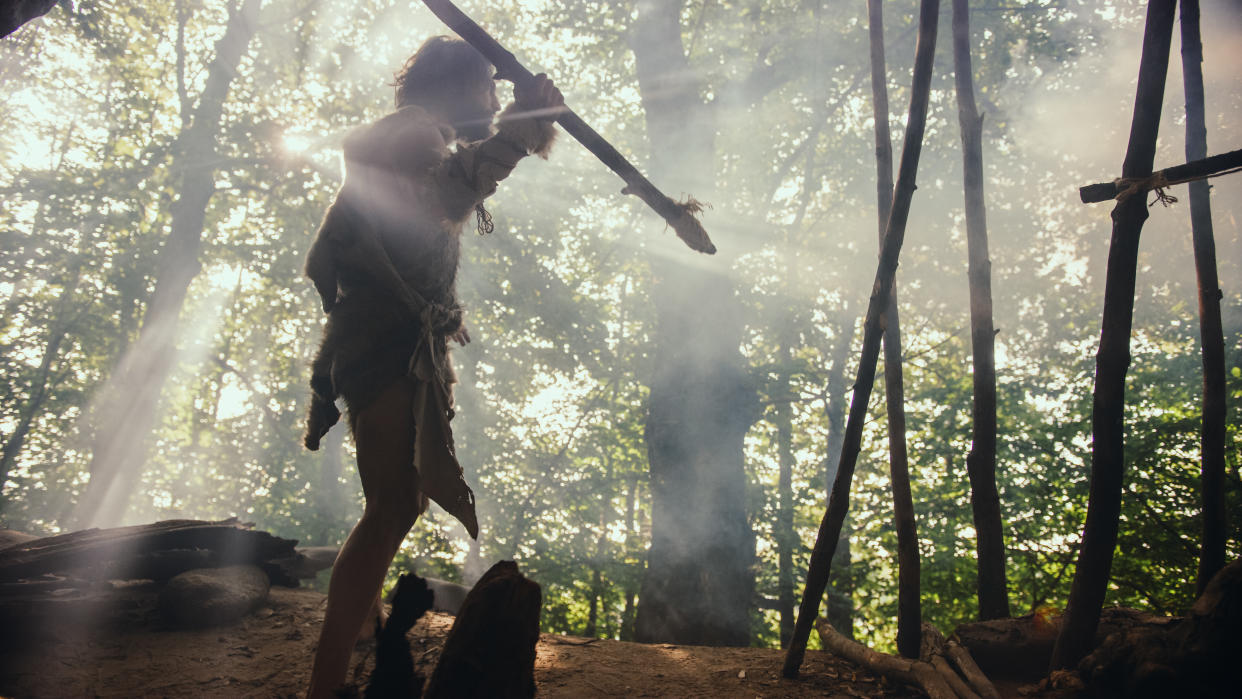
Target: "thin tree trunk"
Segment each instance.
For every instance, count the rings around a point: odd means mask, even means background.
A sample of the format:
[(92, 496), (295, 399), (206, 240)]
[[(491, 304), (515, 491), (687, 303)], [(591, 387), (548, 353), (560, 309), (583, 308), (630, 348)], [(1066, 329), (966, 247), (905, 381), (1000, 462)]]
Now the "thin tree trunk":
[[(672, 260), (653, 259), (657, 316), (645, 434), (650, 465), (652, 508), (651, 544), (637, 611), (636, 637), (639, 641), (744, 646), (750, 643), (750, 614), (754, 593), (754, 536), (747, 518), (743, 445), (745, 434), (758, 415), (757, 393), (739, 349), (743, 333), (742, 315), (725, 259), (707, 268), (676, 266)], [(677, 182), (676, 191), (695, 192), (709, 202), (715, 185), (711, 164), (715, 159), (715, 111), (703, 101), (696, 71), (690, 65), (683, 46), (680, 19), (682, 2), (639, 0), (631, 42), (653, 156), (652, 171), (657, 179)]]
[[(626, 495), (626, 513), (625, 517), (626, 529), (625, 551), (629, 552), (634, 550), (637, 536), (635, 518), (638, 482), (636, 478), (631, 478), (628, 485)], [(625, 604), (622, 615), (620, 633), (620, 641), (632, 641), (634, 637), (635, 606), (637, 590), (633, 583), (627, 582), (625, 592)]]
[(595, 638), (598, 633), (598, 612), (599, 604), (602, 588), (602, 576), (598, 561), (593, 567), (592, 575), (591, 596), (589, 601), (588, 618), (583, 636), (590, 638)]
[(778, 602), (781, 646), (786, 647), (792, 635), (794, 623), (794, 593), (793, 548), (797, 543), (793, 525), (793, 510), (792, 473), (794, 460), (792, 440), (792, 395), (788, 365), (792, 361), (788, 335), (788, 324), (792, 321), (787, 316), (778, 352), (778, 358), (780, 365), (778, 381), (773, 393), (775, 415), (773, 421), (777, 429), (778, 473), (778, 506), (775, 536), (778, 549)]
[[(921, 634), (920, 567), (916, 526), (909, 478), (900, 327), (895, 278), (885, 312), (883, 341), (890, 463), (899, 569), (897, 648), (907, 658), (918, 658)], [(880, 246), (882, 246), (892, 208), (893, 188), (892, 153), (886, 80), (886, 65), (883, 38), (882, 0), (868, 0), (870, 52), (876, 146), (878, 222)]]
[(122, 519), (130, 493), (141, 475), (162, 389), (175, 363), (178, 320), (190, 284), (202, 266), (199, 261), (207, 206), (214, 192), (214, 168), (204, 164), (214, 160), (216, 136), (220, 129), (224, 104), (241, 59), (253, 37), (261, 0), (246, 0), (239, 10), (231, 14), (208, 70), (208, 76), (190, 127), (179, 135), (180, 150), (172, 168), (183, 173), (178, 198), (172, 205), (171, 232), (158, 257), (155, 287), (147, 307), (139, 337), (119, 363), (107, 385), (92, 452), (89, 482), (75, 516), (79, 525), (113, 525)]
[[(1203, 421), (1201, 443), (1202, 546), (1198, 570), (1197, 591), (1201, 595), (1208, 582), (1225, 564), (1227, 529), (1224, 486), (1226, 423), (1226, 382), (1223, 333), (1220, 303), (1222, 296), (1218, 280), (1209, 186), (1205, 179), (1189, 182), (1189, 198), (1198, 288), (1203, 368)], [(1203, 159), (1207, 153), (1201, 41), (1198, 0), (1180, 0), (1182, 60), (1186, 102), (1186, 156), (1188, 161)]]
[(953, 0), (954, 69), (963, 149), (966, 228), (967, 234), (973, 365), (973, 423), (972, 446), (966, 460), (971, 489), (972, 511), (977, 540), (977, 589), (980, 620), (1003, 618), (1010, 616), (1005, 567), (1006, 561), (999, 497), (996, 482), (997, 411), (993, 313), (984, 192), (982, 152), (982, 118), (975, 104), (970, 48), (969, 13), (967, 0)]
[[(1130, 361), (1129, 342), (1131, 332), (1140, 234), (1148, 213), (1145, 196), (1131, 196), (1118, 203), (1112, 211), (1112, 235), (1106, 273), (1104, 306), (1093, 403), (1092, 466), (1087, 517), (1064, 622), (1056, 642), (1051, 663), (1051, 669), (1072, 667), (1091, 650), (1106, 592), (1118, 531), (1124, 468), (1124, 405), (1125, 379)], [(1150, 0), (1149, 5), (1130, 137), (1122, 173), (1122, 177), (1145, 177), (1152, 172), (1168, 62), (1176, 0)]]
[(796, 678), (830, 572), (831, 563), (847, 510), (850, 487), (860, 448), (867, 407), (874, 381), (883, 330), (883, 315), (889, 302), (912, 199), (925, 126), (938, 23), (939, 0), (922, 0), (920, 6), (919, 31), (913, 75), (908, 124), (891, 212), (864, 325), (863, 344), (840, 462), (830, 499), (813, 548), (806, 583), (793, 638), (784, 663), (783, 675)]
[[(848, 392), (846, 366), (855, 333), (855, 318), (846, 308), (841, 309), (832, 360), (826, 384), (827, 396), (825, 408), (825, 418), (828, 425), (828, 437), (826, 441), (825, 476), (825, 496), (830, 496), (840, 461), (844, 438), (845, 416), (848, 403), (845, 396)], [(853, 585), (850, 573), (851, 554), (850, 549), (850, 526), (848, 518), (843, 524), (832, 566), (841, 573), (829, 583), (825, 597), (828, 620), (837, 631), (853, 641), (854, 637), (854, 618)]]

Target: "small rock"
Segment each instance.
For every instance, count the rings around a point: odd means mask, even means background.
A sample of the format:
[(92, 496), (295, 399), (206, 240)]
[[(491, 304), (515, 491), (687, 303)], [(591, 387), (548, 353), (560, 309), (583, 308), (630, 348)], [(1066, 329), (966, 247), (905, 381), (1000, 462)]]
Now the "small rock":
[(229, 623), (237, 620), (256, 609), (267, 599), (270, 583), (266, 574), (256, 566), (230, 566), (219, 568), (197, 569), (184, 572), (170, 579), (160, 594), (158, 606), (162, 617), (177, 628), (202, 628)]
[(746, 677), (746, 672), (745, 670), (741, 670), (740, 672), (739, 670), (737, 677), (740, 679), (745, 679)]

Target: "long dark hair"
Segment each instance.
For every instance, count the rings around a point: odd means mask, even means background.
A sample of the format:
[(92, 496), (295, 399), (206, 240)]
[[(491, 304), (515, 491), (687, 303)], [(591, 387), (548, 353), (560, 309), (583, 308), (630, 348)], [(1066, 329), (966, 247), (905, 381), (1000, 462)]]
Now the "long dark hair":
[(434, 36), (424, 42), (395, 74), (393, 84), (396, 88), (396, 104), (398, 108), (411, 104), (431, 104), (447, 99), (455, 98), (486, 85), (491, 80), (493, 72), (491, 64), (475, 49), (464, 41), (446, 36)]

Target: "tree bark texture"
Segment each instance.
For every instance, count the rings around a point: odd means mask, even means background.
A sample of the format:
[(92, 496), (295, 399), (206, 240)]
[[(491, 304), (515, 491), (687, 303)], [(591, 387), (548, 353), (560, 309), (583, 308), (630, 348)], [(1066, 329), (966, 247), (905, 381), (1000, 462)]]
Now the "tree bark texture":
[(883, 329), (882, 316), (888, 305), (910, 209), (925, 126), (938, 23), (939, 0), (923, 0), (920, 5), (919, 29), (907, 129), (892, 208), (864, 325), (863, 345), (845, 435), (840, 463), (826, 512), (822, 520), (812, 552), (806, 583), (793, 638), (784, 663), (783, 675), (796, 678), (830, 572), (831, 563), (847, 510), (850, 487), (860, 448), (867, 407), (873, 385)]
[[(1209, 185), (1204, 179), (1188, 183), (1194, 254), (1197, 274), (1203, 370), (1203, 420), (1201, 438), (1201, 459), (1202, 544), (1196, 589), (1202, 594), (1208, 582), (1225, 564), (1227, 525), (1225, 500), (1226, 382), (1223, 330), (1220, 303), (1222, 296), (1218, 278)], [(1180, 20), (1183, 76), (1186, 104), (1186, 155), (1188, 162), (1205, 158), (1207, 152), (1202, 57), (1198, 0), (1180, 0)]]
[(984, 620), (1010, 616), (1005, 566), (1006, 562), (1001, 511), (996, 481), (997, 409), (993, 311), (984, 192), (982, 148), (982, 118), (975, 104), (970, 46), (968, 0), (953, 0), (953, 46), (956, 89), (963, 149), (966, 230), (967, 234), (973, 365), (973, 423), (972, 446), (966, 460), (971, 489), (972, 511), (976, 535), (979, 618)]
[(138, 339), (119, 362), (105, 388), (89, 466), (90, 480), (77, 509), (76, 518), (80, 525), (110, 525), (121, 521), (131, 492), (140, 478), (146, 455), (146, 445), (154, 424), (160, 395), (175, 362), (178, 320), (189, 286), (202, 267), (199, 261), (207, 207), (215, 189), (213, 160), (225, 102), (241, 60), (253, 37), (262, 0), (247, 0), (229, 19), (224, 33), (215, 46), (215, 55), (208, 67), (208, 76), (189, 127), (179, 135), (180, 150), (172, 169), (183, 173), (178, 196), (172, 207), (171, 230), (157, 260), (155, 288), (149, 300)]
[[(909, 476), (900, 327), (895, 278), (885, 312), (883, 342), (890, 465), (899, 568), (897, 648), (904, 657), (918, 657), (921, 630), (920, 569), (917, 534)], [(893, 188), (892, 153), (886, 80), (886, 67), (881, 0), (868, 0), (870, 55), (876, 147), (879, 242), (882, 248), (892, 208)]]
[[(1129, 350), (1140, 233), (1149, 212), (1144, 197), (1132, 196), (1118, 203), (1112, 211), (1112, 236), (1107, 266), (1101, 336), (1098, 353), (1092, 419), (1093, 438), (1088, 510), (1064, 624), (1054, 647), (1051, 670), (1072, 667), (1087, 654), (1098, 623), (1106, 591), (1117, 537), (1124, 472), (1124, 408), (1125, 378), (1131, 358)], [(1176, 0), (1150, 0), (1148, 10), (1130, 138), (1123, 168), (1123, 177), (1145, 177), (1152, 172), (1168, 62)]]
[[(647, 569), (640, 591), (635, 626), (636, 641), (712, 645), (750, 645), (749, 619), (754, 591), (754, 535), (747, 520), (743, 444), (745, 433), (758, 416), (757, 394), (739, 349), (743, 330), (740, 310), (725, 262), (708, 268), (677, 266), (673, 260), (652, 259), (657, 316), (645, 433), (650, 467), (652, 530)], [(689, 64), (681, 41), (680, 2), (638, 1), (631, 42), (653, 155), (652, 173), (678, 184), (679, 191), (711, 192), (715, 130), (714, 112), (701, 99), (697, 74)]]

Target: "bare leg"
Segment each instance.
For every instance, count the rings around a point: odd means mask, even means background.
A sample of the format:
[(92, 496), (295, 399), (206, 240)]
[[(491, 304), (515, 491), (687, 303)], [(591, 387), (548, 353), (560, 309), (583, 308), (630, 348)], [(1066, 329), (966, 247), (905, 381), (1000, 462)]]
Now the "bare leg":
[(336, 689), (344, 683), (353, 647), (361, 629), (377, 602), (384, 577), (399, 546), (420, 513), (422, 500), (417, 488), (417, 477), (413, 469), (414, 428), (412, 418), (413, 384), (404, 378), (388, 389), (358, 416), (355, 427), (358, 466), (367, 502), (363, 515), (348, 537), (334, 565), (330, 581), (327, 608), (314, 663), (308, 699), (332, 698)]

